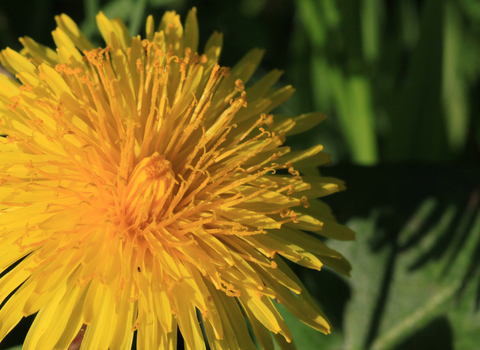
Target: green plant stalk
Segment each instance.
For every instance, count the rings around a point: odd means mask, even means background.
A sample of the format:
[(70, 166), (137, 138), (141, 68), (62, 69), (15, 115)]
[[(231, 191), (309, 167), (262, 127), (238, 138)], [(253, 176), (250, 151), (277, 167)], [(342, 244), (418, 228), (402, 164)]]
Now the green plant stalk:
[(133, 9), (130, 20), (129, 30), (131, 34), (131, 35), (135, 36), (139, 34), (140, 27), (142, 22), (144, 20), (146, 7), (148, 0), (139, 0), (137, 4), (139, 5), (133, 7)]

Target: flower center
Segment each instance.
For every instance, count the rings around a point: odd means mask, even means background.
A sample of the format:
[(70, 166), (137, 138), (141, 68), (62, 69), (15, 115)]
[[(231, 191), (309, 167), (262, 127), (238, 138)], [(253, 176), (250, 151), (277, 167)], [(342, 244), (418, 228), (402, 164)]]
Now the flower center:
[(168, 205), (171, 200), (173, 188), (175, 182), (174, 175), (170, 162), (156, 151), (152, 156), (144, 158), (135, 168), (130, 177), (126, 190), (125, 203), (124, 201), (125, 214), (133, 224), (138, 225), (152, 218), (159, 216)]

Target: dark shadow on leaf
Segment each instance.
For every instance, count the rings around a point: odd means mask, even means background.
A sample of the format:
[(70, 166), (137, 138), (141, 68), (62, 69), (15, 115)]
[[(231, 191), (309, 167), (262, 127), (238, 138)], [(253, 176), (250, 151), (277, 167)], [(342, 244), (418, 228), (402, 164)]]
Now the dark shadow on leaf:
[(369, 331), (366, 338), (365, 344), (365, 348), (369, 348), (376, 338), (378, 334), (382, 318), (388, 299), (390, 287), (394, 273), (395, 265), (398, 253), (398, 247), (396, 237), (393, 238), (395, 239), (391, 244), (391, 251), (385, 264), (385, 269), (380, 288), (380, 292), (378, 296), (374, 311), (372, 315)]
[(480, 278), (478, 281), (476, 293), (475, 302), (475, 309), (476, 311), (480, 310)]
[[(349, 190), (324, 199), (331, 206), (339, 221), (343, 222), (352, 217), (370, 217), (372, 208), (378, 208), (378, 218), (374, 236), (370, 244), (372, 254), (385, 250), (389, 251), (384, 270), (378, 298), (370, 320), (369, 330), (365, 342), (365, 348), (369, 348), (377, 337), (389, 296), (396, 263), (400, 255), (409, 254), (413, 257), (409, 270), (413, 273), (431, 262), (440, 261), (447, 264), (455, 262), (464, 251), (467, 241), (471, 249), (472, 222), (473, 214), (476, 209), (476, 203), (472, 208), (472, 195), (478, 187), (479, 169), (470, 167), (447, 166), (406, 163), (398, 165), (383, 165), (372, 167), (341, 166), (323, 169), (324, 175), (338, 177), (346, 181)], [(475, 276), (479, 259), (480, 245), (469, 261), (470, 265), (468, 269), (464, 268), (459, 276), (465, 275), (464, 284)], [(432, 327), (450, 328), (444, 321), (435, 321)], [(430, 333), (430, 325), (421, 332)]]
[[(418, 256), (416, 260), (411, 263), (409, 267), (409, 271), (414, 271), (419, 269), (426, 265), (429, 261), (441, 259), (447, 251), (453, 242), (455, 237), (452, 233), (460, 220), (459, 212), (455, 207), (445, 208), (443, 206), (439, 206), (429, 218), (425, 228), (418, 231), (411, 239), (418, 244), (407, 244), (402, 247), (402, 251), (406, 251), (410, 249), (414, 249), (424, 239), (431, 235), (435, 235), (437, 236), (431, 246), (422, 254)], [(455, 211), (453, 215), (451, 215), (451, 210)]]
[[(480, 238), (476, 244), (474, 251), (471, 258), (467, 269), (462, 280), (462, 282), (457, 294), (457, 299), (461, 298), (470, 282), (479, 276), (480, 270), (480, 263), (479, 265), (480, 257)], [(476, 301), (475, 308), (477, 312), (479, 310), (480, 294), (480, 277), (479, 280), (479, 287), (477, 288)]]
[(479, 191), (477, 188), (472, 194), (469, 202), (466, 209), (465, 213), (466, 219), (470, 221), (466, 226), (464, 230), (461, 231), (457, 242), (452, 249), (452, 254), (445, 266), (445, 273), (448, 272), (450, 267), (461, 252), (468, 239), (469, 234), (471, 230), (471, 226), (473, 225), (473, 221), (468, 219), (474, 215), (477, 208), (479, 201)]
[(422, 328), (402, 342), (393, 348), (393, 350), (422, 350), (426, 349), (447, 350), (453, 350), (453, 330), (446, 316), (442, 316), (435, 319)]

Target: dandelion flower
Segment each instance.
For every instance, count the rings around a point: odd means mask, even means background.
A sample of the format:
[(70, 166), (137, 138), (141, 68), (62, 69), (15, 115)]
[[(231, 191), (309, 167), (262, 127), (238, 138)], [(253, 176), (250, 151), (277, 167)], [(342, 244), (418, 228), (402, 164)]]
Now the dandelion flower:
[(0, 301), (6, 301), (0, 312), (0, 342), (23, 317), (37, 313), (23, 349), (66, 349), (81, 329), (85, 329), (82, 349), (130, 349), (136, 331), (138, 349), (176, 349), (178, 329), (188, 349), (231, 349), (256, 349), (248, 326), (263, 349), (273, 349), (272, 336), (282, 349), (294, 349), (292, 336), (274, 304), (281, 303), (302, 322), (326, 334), (331, 330), (328, 320), (281, 257), (318, 271), (325, 264), (347, 275), (351, 266), (339, 253), (304, 231), (311, 231), (328, 238), (344, 240), (354, 239), (351, 230), (336, 223), (329, 208), (317, 198), (343, 189), (343, 182), (332, 178), (299, 175), (305, 171), (329, 161), (320, 144), (304, 151), (292, 151), (284, 145), (285, 137), (308, 129), (323, 120), (321, 113), (313, 113), (295, 117), (268, 114), (292, 94), (292, 87), (274, 88), (282, 72), (275, 70), (245, 89), (245, 85), (259, 64), (263, 50), (253, 49), (230, 70), (218, 65), (223, 35), (214, 32), (201, 55), (197, 53), (198, 29), (195, 8), (188, 14), (184, 28), (175, 12), (166, 12), (156, 32), (152, 16), (147, 19), (146, 38), (132, 37), (120, 19), (108, 20), (101, 12), (96, 19), (107, 47), (95, 48), (66, 14), (56, 17), (57, 27), (53, 32), (56, 52), (27, 37), (20, 39), (24, 49), (19, 53), (8, 48), (1, 53), (1, 64), (19, 80), (0, 74), (0, 143), (0, 271), (7, 271), (0, 280)]

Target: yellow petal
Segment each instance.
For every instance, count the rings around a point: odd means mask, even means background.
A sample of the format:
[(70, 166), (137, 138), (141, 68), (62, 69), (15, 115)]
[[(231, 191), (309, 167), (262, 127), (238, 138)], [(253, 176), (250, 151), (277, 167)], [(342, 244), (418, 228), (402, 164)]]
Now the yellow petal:
[(267, 114), (275, 108), (290, 98), (295, 91), (291, 86), (287, 86), (280, 89), (272, 89), (261, 98), (257, 99), (253, 102), (249, 104), (237, 114), (234, 120), (235, 123), (240, 123), (248, 120), (253, 117), (257, 117), (261, 113)]
[(76, 24), (69, 16), (65, 14), (61, 14), (60, 16), (56, 16), (55, 19), (58, 26), (72, 41), (78, 48), (81, 51), (94, 49), (94, 47), (88, 40), (80, 30)]
[(297, 350), (297, 348), (293, 340), (290, 342), (287, 341), (284, 337), (279, 334), (272, 334), (277, 344), (279, 345), (280, 349), (281, 350)]
[(267, 328), (272, 332), (276, 334), (281, 333), (287, 341), (291, 341), (292, 337), (288, 328), (278, 312), (273, 305), (270, 299), (264, 296), (258, 296), (247, 290), (242, 290), (242, 295), (238, 298), (244, 308), (248, 308), (257, 319)]
[(294, 197), (304, 196), (308, 198), (316, 198), (326, 196), (336, 192), (345, 190), (346, 188), (343, 181), (333, 178), (328, 177), (312, 176), (302, 176), (302, 180), (310, 184), (310, 188), (303, 191), (296, 192)]
[(26, 299), (32, 292), (35, 285), (33, 282), (33, 278), (30, 278), (15, 292), (0, 310), (0, 318), (2, 321), (0, 324), (0, 343), (4, 338), (18, 323), (24, 316), (22, 311), (23, 305)]
[(30, 84), (36, 87), (39, 83), (39, 79), (36, 77), (38, 72), (36, 67), (23, 56), (9, 48), (2, 51), (3, 62), (5, 62), (5, 67), (10, 70), (11, 73), (15, 75), (19, 73), (26, 73), (23, 75), (19, 75), (20, 80), (25, 84)]
[(124, 51), (128, 51), (126, 50), (131, 46), (132, 38), (132, 37), (128, 29), (123, 21), (118, 18), (114, 18), (111, 22), (113, 26), (118, 34), (118, 39)]
[(234, 208), (222, 207), (217, 210), (218, 214), (222, 215), (224, 217), (240, 223), (250, 225), (255, 227), (259, 227), (267, 229), (279, 228), (280, 224), (276, 221), (261, 213), (255, 212), (244, 209)]
[(146, 311), (149, 307), (141, 304), (148, 304), (143, 298), (139, 302), (139, 311), (138, 320), (139, 324), (137, 336), (137, 344), (136, 344), (139, 349), (151, 350), (155, 350), (160, 349), (160, 345), (161, 339), (163, 335), (162, 329), (155, 314), (150, 310)]
[[(67, 55), (63, 52), (63, 56), (69, 56), (73, 57), (75, 61), (80, 62), (82, 61), (82, 56), (78, 50), (76, 45), (71, 36), (68, 35), (63, 29), (59, 27), (52, 32), (52, 35), (55, 43), (58, 48), (57, 51), (62, 48), (66, 50)], [(66, 63), (69, 63), (69, 61), (62, 60)]]
[(37, 265), (32, 257), (27, 257), (15, 267), (0, 279), (0, 303), (2, 303), (6, 298), (12, 292), (28, 278), (32, 275), (32, 268)]
[(182, 55), (185, 53), (183, 52), (184, 46), (183, 27), (180, 20), (180, 16), (174, 11), (167, 11), (162, 18), (161, 22), (159, 26), (159, 31), (163, 31), (165, 35), (165, 39), (167, 46), (171, 46), (175, 55)]
[(191, 49), (194, 54), (198, 48), (199, 32), (197, 19), (196, 14), (196, 9), (194, 6), (189, 12), (187, 16), (185, 25), (184, 42), (184, 47), (187, 48), (187, 47)]
[(278, 292), (277, 301), (286, 307), (289, 312), (298, 319), (313, 328), (326, 334), (330, 333), (331, 326), (324, 315), (318, 314), (314, 307), (305, 300), (300, 299), (290, 292), (290, 290), (281, 285), (273, 278), (267, 274), (262, 274), (262, 277), (267, 285), (269, 285)]
[[(206, 284), (211, 294), (213, 300), (218, 309), (220, 317), (222, 321), (225, 334), (224, 337), (224, 342), (219, 340), (217, 348), (223, 350), (224, 348), (235, 349), (257, 350), (257, 349), (250, 336), (244, 316), (240, 308), (238, 303), (234, 298), (226, 296), (224, 292), (216, 290), (211, 284)], [(225, 343), (228, 346), (224, 346)]]
[(133, 326), (137, 317), (137, 304), (131, 301), (133, 296), (132, 285), (131, 283), (127, 282), (124, 286), (121, 296), (117, 303), (115, 313), (118, 320), (113, 331), (110, 347), (112, 349), (130, 349), (133, 341)]
[(299, 166), (303, 164), (310, 164), (321, 165), (317, 163), (324, 163), (331, 158), (324, 153), (320, 153), (323, 149), (323, 145), (316, 145), (306, 150), (300, 151), (293, 151), (282, 156), (276, 161), (279, 164), (284, 164), (288, 162), (292, 163), (294, 167)]
[[(25, 340), (24, 347), (27, 349), (34, 349), (38, 347), (38, 344), (40, 344), (45, 347), (53, 349), (56, 342), (56, 338), (52, 341), (39, 343), (39, 341), (43, 334), (52, 327), (53, 322), (58, 322), (58, 319), (55, 318), (58, 305), (67, 292), (67, 284), (61, 284), (55, 294), (47, 303), (36, 316), (34, 321), (29, 331)], [(46, 338), (43, 339), (45, 342)]]
[(60, 97), (61, 100), (73, 110), (81, 111), (81, 108), (75, 97), (72, 93), (69, 87), (65, 82), (61, 76), (52, 68), (44, 64), (39, 66), (39, 69), (47, 84), (52, 88), (56, 95)]
[(246, 89), (247, 97), (247, 103), (251, 103), (255, 100), (262, 98), (272, 87), (279, 80), (283, 73), (284, 72), (279, 70), (275, 69), (268, 73), (259, 80), (252, 86)]
[(194, 305), (192, 303), (182, 292), (176, 285), (173, 290), (173, 297), (176, 309), (178, 310), (178, 314), (177, 319), (179, 327), (187, 345), (192, 349), (197, 349), (199, 350), (206, 349), (202, 333), (198, 323)]
[(105, 16), (103, 12), (99, 12), (99, 13), (96, 17), (97, 25), (103, 38), (107, 44), (115, 48), (114, 44), (119, 43), (119, 39), (123, 36), (117, 31), (117, 27)]
[[(82, 295), (80, 288), (74, 286), (69, 289), (54, 308), (50, 301), (48, 307), (54, 310), (45, 312), (43, 308), (41, 312), (52, 313), (50, 322), (54, 325), (48, 326), (42, 323), (38, 325), (44, 327), (43, 331), (40, 331), (40, 337), (37, 343), (49, 348), (61, 348), (60, 344), (63, 342), (64, 334), (69, 336), (68, 343), (70, 343), (79, 331), (82, 325), (80, 321), (80, 314), (77, 316), (73, 315), (77, 301)], [(40, 314), (36, 316), (35, 322)]]
[(53, 50), (46, 46), (39, 44), (29, 37), (24, 37), (19, 39), (24, 47), (28, 50), (28, 52), (36, 63), (39, 64), (43, 62), (46, 62), (53, 66), (59, 63), (57, 54)]
[[(90, 324), (88, 325), (82, 342), (81, 349), (89, 349), (108, 350), (110, 347), (110, 343), (112, 339), (114, 329), (118, 319), (114, 311), (114, 302), (110, 290), (103, 290), (104, 286), (101, 286), (97, 291), (100, 295), (96, 296), (99, 300), (99, 304), (96, 305), (95, 315)], [(88, 301), (88, 294), (87, 296), (86, 304)]]
[[(245, 311), (249, 320), (253, 330), (256, 338), (263, 350), (274, 350), (274, 346), (270, 332), (267, 328), (265, 328), (261, 322), (259, 322), (250, 309), (246, 308)], [(284, 339), (281, 335), (280, 338)]]
[(277, 132), (285, 129), (285, 125), (288, 120), (292, 120), (294, 122), (294, 126), (285, 131), (285, 135), (289, 136), (298, 134), (304, 132), (313, 128), (326, 119), (326, 115), (322, 113), (307, 113), (301, 115), (297, 117), (292, 117), (284, 115), (274, 115), (274, 125), (272, 130)]
[(152, 41), (154, 37), (155, 30), (154, 19), (152, 15), (150, 15), (147, 17), (146, 26), (146, 39), (150, 41)]

